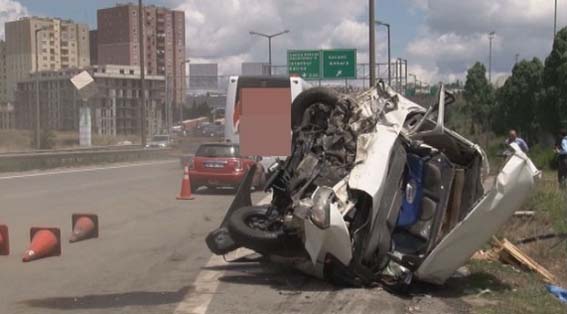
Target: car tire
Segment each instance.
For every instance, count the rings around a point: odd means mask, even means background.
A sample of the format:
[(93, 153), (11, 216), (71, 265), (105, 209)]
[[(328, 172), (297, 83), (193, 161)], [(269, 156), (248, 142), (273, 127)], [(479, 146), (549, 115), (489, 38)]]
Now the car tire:
[(296, 97), (292, 103), (291, 121), (292, 129), (293, 130), (299, 126), (302, 123), (304, 114), (307, 108), (314, 104), (321, 103), (332, 106), (336, 104), (339, 99), (339, 95), (335, 92), (326, 88), (322, 87), (315, 87), (306, 90), (302, 92)]
[(282, 248), (286, 244), (281, 230), (275, 231), (263, 230), (250, 226), (251, 219), (267, 219), (266, 213), (267, 215), (268, 208), (264, 206), (246, 206), (240, 208), (233, 212), (228, 221), (228, 227), (231, 236), (236, 243), (241, 246), (262, 253), (270, 253)]

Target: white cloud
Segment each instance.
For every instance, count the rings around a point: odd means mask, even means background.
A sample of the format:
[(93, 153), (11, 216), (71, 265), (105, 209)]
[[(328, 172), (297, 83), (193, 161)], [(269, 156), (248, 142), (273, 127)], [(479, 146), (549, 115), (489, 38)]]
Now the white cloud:
[[(409, 59), (413, 60), (414, 68), (410, 67), (410, 71), (422, 71), (424, 76), (434, 80), (448, 80), (452, 78), (463, 78), (468, 67), (477, 61), (487, 64), (489, 47), (488, 32), (496, 31), (493, 49), (493, 77), (496, 72), (505, 73), (511, 70), (517, 53), (523, 58), (530, 59), (535, 56), (544, 59), (551, 49), (553, 30), (553, 1), (529, 0), (488, 0), (466, 1), (436, 0), (412, 0), (414, 6), (422, 10), (426, 18), (416, 38), (407, 45), (406, 50)], [(567, 9), (559, 7), (558, 12), (558, 28), (567, 21)]]
[[(286, 49), (352, 48), (358, 49), (358, 61), (362, 63), (368, 60), (368, 40), (367, 7), (356, 1), (336, 1), (332, 3), (322, 0), (288, 0), (284, 1), (274, 0), (177, 0), (177, 9), (185, 11), (188, 52), (188, 58), (205, 62), (219, 62), (219, 71), (224, 74), (240, 72), (240, 62), (260, 62), (268, 60), (267, 39), (249, 35), (250, 30), (268, 34), (290, 29), (290, 33), (272, 40), (273, 65), (281, 65), (286, 63)], [(379, 59), (384, 55), (384, 46), (381, 42), (377, 49)]]
[(15, 20), (21, 17), (28, 15), (28, 9), (22, 5), (18, 1), (10, 0), (0, 0), (0, 38), (4, 38), (4, 23), (10, 21)]

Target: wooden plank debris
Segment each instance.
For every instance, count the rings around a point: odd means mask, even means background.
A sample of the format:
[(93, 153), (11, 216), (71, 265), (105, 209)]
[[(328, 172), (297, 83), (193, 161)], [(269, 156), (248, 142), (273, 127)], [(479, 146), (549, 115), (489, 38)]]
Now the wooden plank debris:
[[(508, 257), (510, 257), (515, 261), (541, 275), (546, 282), (553, 283), (557, 283), (557, 278), (550, 272), (527, 255), (516, 246), (506, 239), (499, 241), (494, 238), (494, 242), (498, 243), (503, 252), (507, 253)], [(503, 259), (508, 261), (511, 259), (504, 256)]]

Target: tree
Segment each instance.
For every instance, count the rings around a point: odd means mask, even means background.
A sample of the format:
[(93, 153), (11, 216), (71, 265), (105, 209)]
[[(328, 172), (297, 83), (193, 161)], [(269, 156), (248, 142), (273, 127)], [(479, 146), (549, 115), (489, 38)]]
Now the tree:
[(498, 133), (502, 133), (509, 129), (515, 128), (521, 133), (523, 137), (533, 140), (536, 136), (538, 124), (534, 118), (537, 111), (537, 95), (540, 91), (543, 85), (543, 64), (537, 57), (530, 61), (524, 60), (514, 66), (512, 74), (501, 88), (496, 91), (496, 102), (492, 117), (493, 129)]
[(543, 88), (541, 92), (538, 96), (539, 101), (538, 120), (544, 129), (550, 132), (555, 133), (561, 127), (567, 127), (567, 47), (567, 26), (558, 32), (555, 37), (552, 51), (545, 61), (545, 66), (543, 72)]
[(489, 120), (493, 107), (494, 98), (493, 94), (493, 90), (486, 77), (486, 69), (484, 65), (477, 61), (467, 72), (466, 81), (463, 94), (466, 102), (465, 109), (472, 119), (471, 127), (474, 132), (474, 125), (480, 126), (481, 130), (486, 130), (490, 125)]

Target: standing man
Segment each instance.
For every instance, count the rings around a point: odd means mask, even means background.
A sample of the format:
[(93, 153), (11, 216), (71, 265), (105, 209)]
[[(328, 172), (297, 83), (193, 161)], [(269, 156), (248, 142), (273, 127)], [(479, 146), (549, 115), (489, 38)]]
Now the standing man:
[(561, 129), (560, 136), (556, 145), (555, 150), (558, 155), (558, 180), (561, 186), (567, 186), (567, 129)]
[(509, 132), (509, 135), (506, 141), (506, 144), (510, 144), (515, 143), (520, 147), (523, 152), (527, 154), (529, 152), (529, 148), (526, 142), (521, 138), (517, 136), (517, 133), (515, 129), (511, 129)]

